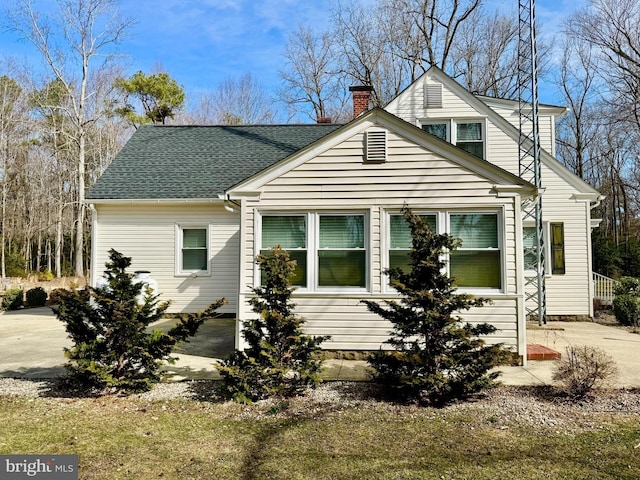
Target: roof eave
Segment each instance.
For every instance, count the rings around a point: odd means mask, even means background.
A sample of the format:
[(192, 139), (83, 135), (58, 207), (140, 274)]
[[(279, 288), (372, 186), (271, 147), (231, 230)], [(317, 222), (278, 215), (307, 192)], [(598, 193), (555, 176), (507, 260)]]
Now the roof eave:
[(161, 198), (144, 198), (136, 199), (138, 198), (117, 199), (95, 198), (89, 198), (85, 199), (85, 203), (90, 204), (106, 204), (119, 205), (140, 204), (144, 204), (148, 205), (153, 204), (161, 204), (165, 205), (170, 204), (202, 204), (223, 203), (225, 198), (216, 198)]

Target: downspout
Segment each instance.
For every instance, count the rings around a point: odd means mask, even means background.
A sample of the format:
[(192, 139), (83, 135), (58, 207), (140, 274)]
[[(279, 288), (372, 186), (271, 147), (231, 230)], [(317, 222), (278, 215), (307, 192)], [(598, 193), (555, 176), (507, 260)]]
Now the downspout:
[(88, 204), (88, 207), (91, 213), (92, 218), (91, 239), (90, 264), (89, 274), (90, 276), (89, 280), (92, 287), (96, 287), (95, 282), (97, 278), (97, 247), (96, 243), (98, 223), (98, 214), (94, 204)]

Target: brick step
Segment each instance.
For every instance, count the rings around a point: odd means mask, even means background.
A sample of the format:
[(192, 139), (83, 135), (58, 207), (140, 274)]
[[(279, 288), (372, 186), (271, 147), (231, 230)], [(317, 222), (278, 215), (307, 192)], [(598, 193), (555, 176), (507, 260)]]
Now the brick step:
[(536, 360), (541, 361), (561, 359), (561, 353), (539, 344), (527, 344), (526, 348), (527, 356), (527, 360)]

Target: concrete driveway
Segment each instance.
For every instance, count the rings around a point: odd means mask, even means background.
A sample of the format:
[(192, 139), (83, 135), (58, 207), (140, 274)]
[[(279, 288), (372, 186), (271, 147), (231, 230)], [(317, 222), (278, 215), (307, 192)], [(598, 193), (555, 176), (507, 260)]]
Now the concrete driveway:
[[(64, 373), (63, 365), (66, 361), (62, 348), (72, 346), (62, 325), (48, 307), (11, 312), (0, 312), (0, 377), (43, 378), (52, 378)], [(532, 326), (527, 330), (528, 343), (544, 345), (563, 354), (567, 345), (589, 345), (601, 348), (611, 355), (619, 368), (620, 374), (614, 385), (619, 387), (640, 388), (640, 336), (618, 328), (590, 322), (550, 322), (543, 327)], [(235, 319), (215, 319), (205, 323), (197, 335), (176, 354), (178, 361), (165, 369), (173, 380), (212, 378), (219, 378), (215, 366), (216, 359), (225, 358), (233, 349)], [(552, 383), (552, 361), (529, 361), (525, 367), (502, 367), (502, 382), (509, 385), (540, 385)], [(333, 380), (362, 380), (367, 378), (367, 365), (365, 361), (342, 360), (327, 360), (323, 378)], [(169, 328), (173, 321), (167, 319), (154, 326)]]
[[(0, 377), (39, 378), (53, 378), (66, 372), (63, 366), (67, 361), (64, 355), (64, 348), (70, 348), (72, 344), (65, 331), (64, 324), (57, 319), (49, 307), (0, 312)], [(175, 356), (179, 359), (175, 364), (166, 366), (165, 371), (176, 380), (187, 378), (195, 379), (216, 377), (217, 373), (213, 365), (216, 359), (225, 358), (233, 351), (234, 345), (235, 319), (221, 318), (207, 321), (200, 328), (198, 335), (180, 347)], [(176, 321), (168, 319), (156, 323), (152, 327), (168, 330)]]
[[(617, 387), (640, 388), (640, 334), (634, 334), (617, 327), (604, 325), (592, 322), (549, 322), (541, 327), (533, 326), (527, 329), (527, 344), (540, 344), (557, 351), (564, 355), (566, 347), (570, 345), (578, 346), (588, 345), (600, 348), (609, 354), (616, 363), (620, 373), (614, 383)], [(550, 366), (554, 363), (547, 361), (529, 361), (523, 370), (545, 384), (552, 384), (552, 370)]]

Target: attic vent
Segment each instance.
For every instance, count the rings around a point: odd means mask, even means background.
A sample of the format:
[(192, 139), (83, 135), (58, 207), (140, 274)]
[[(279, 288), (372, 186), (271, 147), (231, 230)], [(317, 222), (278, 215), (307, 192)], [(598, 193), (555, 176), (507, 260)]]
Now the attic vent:
[(365, 162), (372, 163), (378, 163), (385, 162), (387, 157), (386, 140), (386, 131), (382, 130), (383, 131), (372, 131), (366, 132), (366, 143)]
[(442, 84), (425, 84), (424, 89), (424, 108), (443, 108), (442, 90)]

